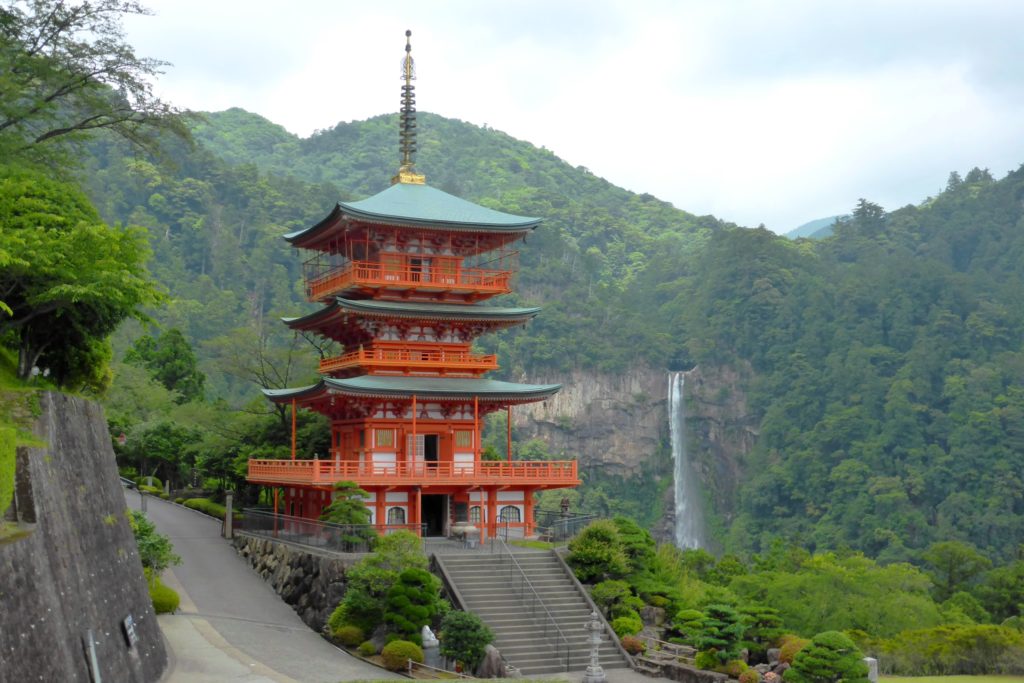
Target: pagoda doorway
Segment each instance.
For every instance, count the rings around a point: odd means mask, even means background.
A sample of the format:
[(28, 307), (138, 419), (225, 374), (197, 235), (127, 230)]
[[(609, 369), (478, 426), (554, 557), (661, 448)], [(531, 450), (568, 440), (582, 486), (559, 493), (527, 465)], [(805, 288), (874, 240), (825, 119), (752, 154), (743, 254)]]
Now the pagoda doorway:
[(424, 460), (428, 468), (436, 468), (439, 460), (439, 435), (435, 434), (424, 434), (423, 448)]
[(449, 495), (422, 495), (421, 500), (422, 523), (425, 527), (424, 532), (426, 536), (431, 537), (444, 536), (448, 513)]

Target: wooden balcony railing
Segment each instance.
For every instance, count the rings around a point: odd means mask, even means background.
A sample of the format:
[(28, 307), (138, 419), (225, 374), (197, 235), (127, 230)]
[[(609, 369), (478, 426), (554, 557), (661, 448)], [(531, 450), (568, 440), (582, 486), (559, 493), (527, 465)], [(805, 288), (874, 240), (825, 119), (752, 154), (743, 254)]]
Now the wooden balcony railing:
[(310, 301), (319, 301), (349, 289), (362, 289), (377, 290), (382, 289), (444, 291), (467, 294), (480, 293), (488, 296), (510, 292), (511, 271), (470, 268), (461, 268), (454, 271), (432, 270), (421, 267), (388, 265), (372, 262), (354, 261), (331, 269), (307, 280), (307, 295)]
[(478, 374), (498, 368), (497, 356), (492, 354), (484, 355), (459, 351), (431, 350), (408, 348), (372, 348), (353, 351), (339, 356), (322, 359), (319, 364), (319, 369), (322, 374), (328, 374), (354, 368), (397, 370), (427, 370), (448, 371)]
[(418, 462), (380, 463), (349, 461), (313, 460), (253, 460), (249, 461), (247, 480), (259, 484), (286, 484), (331, 485), (339, 481), (352, 481), (361, 486), (420, 485), (528, 485), (543, 488), (555, 488), (579, 485), (576, 461), (487, 461), (463, 463), (445, 462), (432, 463)]

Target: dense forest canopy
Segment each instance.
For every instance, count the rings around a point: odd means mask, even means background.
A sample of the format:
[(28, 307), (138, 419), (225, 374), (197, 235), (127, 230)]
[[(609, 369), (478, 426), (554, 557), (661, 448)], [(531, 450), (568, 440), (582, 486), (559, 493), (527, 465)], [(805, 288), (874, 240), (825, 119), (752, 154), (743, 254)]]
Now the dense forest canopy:
[[(945, 192), (891, 213), (863, 199), (826, 240), (793, 240), (688, 214), (652, 197), (628, 193), (531, 145), (492, 130), (424, 114), (420, 166), (432, 184), (500, 209), (547, 219), (522, 248), (521, 273), (512, 302), (542, 304), (545, 312), (528, 326), (480, 341), (502, 355), (504, 376), (574, 369), (622, 371), (636, 363), (676, 370), (700, 364), (750, 367), (747, 390), (761, 426), (736, 498), (716, 511), (728, 549), (754, 552), (779, 537), (822, 549), (851, 548), (888, 560), (912, 559), (936, 539), (957, 538), (1009, 559), (1024, 539), (1021, 447), (1021, 331), (1022, 170), (996, 181), (986, 170), (951, 176)], [(280, 241), (280, 233), (314, 223), (340, 198), (358, 198), (383, 188), (393, 167), (395, 116), (344, 124), (302, 140), (254, 114), (233, 110), (208, 115), (194, 130), (197, 150), (172, 149), (175, 170), (128, 156), (115, 141), (97, 145), (87, 183), (103, 216), (149, 227), (156, 276), (174, 295), (160, 317), (165, 326), (180, 329), (196, 348), (210, 395), (240, 406), (254, 398), (254, 388), (310, 379), (316, 350), (285, 333), (276, 318), (310, 310), (300, 297), (298, 258)], [(631, 511), (629, 496), (606, 485), (599, 499), (611, 511)], [(256, 377), (252, 364), (269, 359), (288, 373)]]

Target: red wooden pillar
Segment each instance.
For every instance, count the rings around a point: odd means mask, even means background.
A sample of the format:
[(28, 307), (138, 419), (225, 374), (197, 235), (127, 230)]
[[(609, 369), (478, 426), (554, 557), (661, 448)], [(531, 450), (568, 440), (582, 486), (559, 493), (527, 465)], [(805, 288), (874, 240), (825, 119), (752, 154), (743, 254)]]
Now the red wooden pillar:
[(498, 523), (497, 516), (497, 489), (493, 487), (487, 491), (487, 510), (488, 532), (493, 537), (497, 535), (497, 527)]
[(416, 525), (415, 532), (417, 536), (422, 536), (422, 519), (421, 496), (421, 488), (417, 486), (415, 489), (415, 502), (411, 509), (413, 521)]
[(512, 408), (511, 404), (507, 408), (507, 461), (512, 462)]
[(534, 492), (527, 488), (524, 492), (524, 537), (528, 537), (533, 534), (534, 518), (533, 520), (534, 506)]
[(375, 504), (376, 510), (375, 514), (376, 518), (376, 525), (379, 533), (383, 533), (386, 520), (386, 510), (385, 506), (386, 492), (384, 489), (377, 489), (375, 496)]
[(296, 458), (296, 443), (297, 445), (296, 436), (296, 399), (293, 398), (291, 402), (291, 458), (294, 462)]

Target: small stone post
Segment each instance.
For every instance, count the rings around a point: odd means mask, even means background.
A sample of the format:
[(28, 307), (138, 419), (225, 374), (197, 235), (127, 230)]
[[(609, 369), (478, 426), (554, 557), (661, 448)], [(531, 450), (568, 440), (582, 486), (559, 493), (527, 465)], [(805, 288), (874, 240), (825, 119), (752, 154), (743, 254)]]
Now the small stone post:
[(590, 662), (582, 679), (582, 683), (607, 683), (607, 677), (599, 662), (599, 649), (601, 642), (601, 635), (604, 628), (596, 612), (592, 612), (590, 620), (584, 625), (584, 629), (589, 633), (590, 653)]
[(423, 645), (424, 661), (425, 665), (435, 668), (442, 668), (441, 658), (439, 652), (439, 642), (430, 628), (431, 627), (424, 625), (421, 632), (421, 637)]
[(139, 491), (140, 497), (140, 509), (144, 514), (147, 510), (147, 504), (146, 493), (140, 487)]
[(878, 665), (877, 659), (870, 657), (865, 657), (863, 660), (867, 666), (868, 670), (868, 678), (871, 683), (878, 683), (879, 680)]
[(233, 491), (227, 491), (225, 501), (224, 537), (225, 539), (233, 539)]

